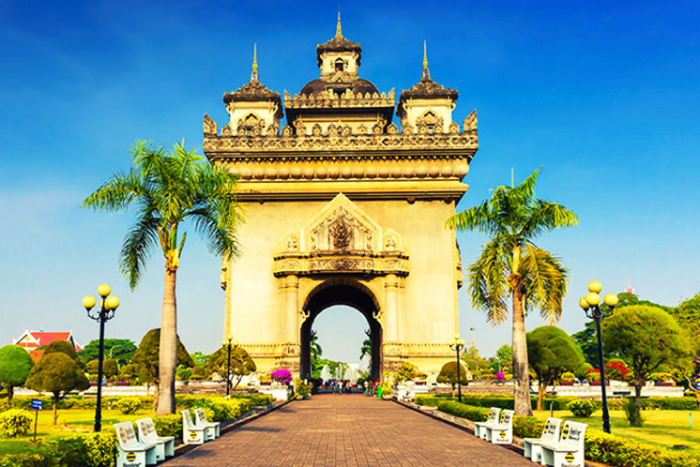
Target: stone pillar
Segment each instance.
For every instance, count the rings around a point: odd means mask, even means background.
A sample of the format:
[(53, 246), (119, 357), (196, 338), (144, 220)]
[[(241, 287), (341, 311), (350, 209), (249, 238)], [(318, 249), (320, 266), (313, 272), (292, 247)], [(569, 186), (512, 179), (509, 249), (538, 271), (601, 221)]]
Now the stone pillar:
[(285, 314), (286, 318), (287, 334), (287, 342), (292, 343), (300, 343), (300, 328), (298, 304), (299, 286), (299, 278), (295, 275), (290, 275), (285, 278), (286, 302), (286, 310)]
[(398, 326), (399, 324), (398, 316), (399, 292), (399, 280), (397, 276), (393, 274), (388, 274), (385, 279), (385, 309), (383, 315), (383, 321), (384, 341), (393, 343), (399, 340)]

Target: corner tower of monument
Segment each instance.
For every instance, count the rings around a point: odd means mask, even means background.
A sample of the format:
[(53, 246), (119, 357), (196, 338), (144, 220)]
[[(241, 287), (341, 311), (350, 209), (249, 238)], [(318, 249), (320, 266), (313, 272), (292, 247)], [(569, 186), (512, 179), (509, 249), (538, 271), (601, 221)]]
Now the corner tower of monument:
[[(359, 77), (363, 47), (343, 37), (339, 20), (335, 38), (316, 47), (320, 77), (307, 83), (297, 94), (284, 93), (284, 101), (260, 82), (255, 61), (250, 83), (223, 97), (231, 119), (220, 131), (211, 117), (204, 116), (204, 151), (209, 160), (240, 175), (239, 199), (245, 210), (246, 221), (237, 232), (243, 254), (235, 261), (222, 263), (221, 285), (227, 295), (223, 334), (233, 334), (255, 360), (262, 373), (284, 367), (307, 378), (311, 375), (309, 348), (315, 318), (329, 306), (343, 304), (357, 309), (367, 320), (367, 332), (372, 341), (372, 376), (379, 379), (384, 371), (395, 371), (399, 364), (408, 360), (433, 377), (444, 363), (454, 358), (447, 343), (459, 327), (457, 293), (462, 281), (461, 265), (454, 232), (443, 227), (468, 187), (462, 181), (478, 148), (476, 113), (472, 112), (461, 127), (451, 119), (458, 93), (431, 80), (425, 56), (421, 81), (401, 94), (397, 105), (393, 90), (381, 93), (370, 81)], [(394, 113), (400, 118), (400, 127), (392, 121)], [(286, 111), (286, 123), (280, 128), (282, 113)]]

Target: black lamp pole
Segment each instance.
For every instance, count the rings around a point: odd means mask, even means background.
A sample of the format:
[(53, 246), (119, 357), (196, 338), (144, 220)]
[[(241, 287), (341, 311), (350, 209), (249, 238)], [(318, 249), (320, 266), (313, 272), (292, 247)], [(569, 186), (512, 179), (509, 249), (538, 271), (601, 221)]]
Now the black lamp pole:
[(456, 351), (457, 361), (457, 373), (458, 395), (458, 400), (461, 404), (462, 401), (461, 384), (461, 377), (460, 350), (464, 347), (465, 343), (460, 337), (459, 334), (455, 334), (454, 339), (449, 344), (452, 349)]
[[(600, 299), (599, 293), (602, 291), (602, 285), (597, 281), (593, 281), (588, 285), (589, 294), (583, 297), (579, 300), (579, 304), (589, 319), (595, 320), (596, 326), (598, 345), (599, 363), (601, 379), (602, 403), (602, 419), (604, 432), (610, 433), (610, 423), (609, 412), (607, 403), (605, 369), (604, 364), (603, 345), (601, 331), (601, 321), (607, 314), (599, 307)], [(611, 312), (619, 301), (616, 294), (607, 294), (604, 298), (604, 302), (608, 307)]]
[(102, 417), (101, 412), (102, 385), (103, 373), (104, 347), (104, 334), (105, 322), (113, 318), (116, 310), (119, 306), (120, 302), (116, 296), (109, 296), (111, 292), (111, 288), (108, 284), (103, 284), (98, 287), (98, 294), (102, 297), (100, 309), (93, 312), (90, 312), (96, 304), (96, 299), (92, 296), (84, 296), (82, 303), (86, 310), (88, 318), (98, 321), (100, 325), (99, 343), (98, 368), (97, 397), (95, 415), (94, 432), (101, 432), (101, 421)]
[(227, 365), (226, 388), (226, 395), (230, 397), (231, 381), (230, 377), (231, 355), (231, 351), (233, 339), (233, 336), (229, 335), (227, 338), (222, 341), (222, 346), (227, 348)]

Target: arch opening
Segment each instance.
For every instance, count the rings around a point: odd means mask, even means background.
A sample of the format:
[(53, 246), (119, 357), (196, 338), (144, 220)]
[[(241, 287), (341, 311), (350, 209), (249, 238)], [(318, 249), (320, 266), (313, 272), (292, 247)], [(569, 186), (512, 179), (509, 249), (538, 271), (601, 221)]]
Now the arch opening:
[(378, 305), (371, 292), (349, 285), (332, 285), (319, 290), (308, 299), (305, 309), (309, 317), (303, 322), (300, 332), (301, 349), (300, 356), (300, 375), (302, 379), (311, 379), (311, 355), (310, 348), (313, 326), (316, 319), (322, 312), (336, 305), (345, 305), (353, 309), (347, 312), (360, 312), (367, 321), (368, 329), (367, 335), (371, 342), (371, 364), (369, 370), (371, 380), (381, 379), (381, 362), (382, 328), (380, 322), (374, 317), (378, 309)]

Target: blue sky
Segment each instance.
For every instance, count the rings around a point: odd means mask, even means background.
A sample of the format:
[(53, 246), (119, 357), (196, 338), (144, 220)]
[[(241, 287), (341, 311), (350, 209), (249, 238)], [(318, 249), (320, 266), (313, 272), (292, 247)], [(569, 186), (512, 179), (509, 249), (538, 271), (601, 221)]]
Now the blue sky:
[[(423, 40), (427, 40), (432, 78), (460, 92), (454, 119), (461, 121), (474, 107), (478, 110), (481, 147), (464, 182), (471, 187), (458, 208), (467, 208), (490, 196), (489, 188), (509, 183), (512, 168), (517, 182), (543, 165), (537, 196), (562, 203), (580, 216), (580, 226), (542, 236), (537, 243), (561, 256), (572, 275), (561, 326), (570, 333), (582, 328), (585, 320), (576, 304), (591, 279), (599, 279), (607, 291), (621, 291), (629, 280), (643, 298), (671, 305), (700, 291), (699, 207), (700, 87), (700, 3), (688, 1), (565, 2), (507, 1), (501, 2), (364, 2), (340, 3), (344, 36), (363, 45), (361, 76), (374, 82), (381, 91), (407, 89), (420, 79)], [(132, 216), (99, 214), (79, 209), (81, 201), (114, 172), (130, 165), (128, 149), (136, 139), (147, 138), (167, 147), (184, 138), (187, 147), (202, 147), (202, 116), (205, 112), (221, 123), (227, 119), (221, 97), (249, 80), (252, 44), (257, 42), (261, 81), (276, 92), (295, 92), (317, 75), (315, 45), (333, 37), (338, 4), (330, 2), (104, 2), (48, 2), (0, 1), (0, 135), (2, 143), (0, 178), (0, 344), (8, 343), (25, 329), (72, 330), (83, 344), (97, 336), (97, 326), (81, 311), (80, 298), (108, 281), (124, 304), (108, 327), (108, 336), (136, 339), (160, 322), (163, 259), (155, 255), (139, 288), (132, 294), (117, 270), (117, 255)], [(213, 351), (223, 335), (223, 294), (218, 286), (219, 262), (196, 240), (187, 245), (178, 282), (179, 330), (189, 350)], [(329, 312), (318, 319), (319, 335), (329, 357), (355, 360), (365, 327), (358, 313)], [(486, 356), (511, 339), (509, 325), (493, 328), (471, 307), (464, 288), (460, 293), (462, 334), (470, 340), (469, 326), (477, 327), (477, 345)], [(474, 260), (484, 239), (475, 234), (459, 234), (464, 265)], [(527, 320), (529, 330), (543, 323), (537, 315)]]

